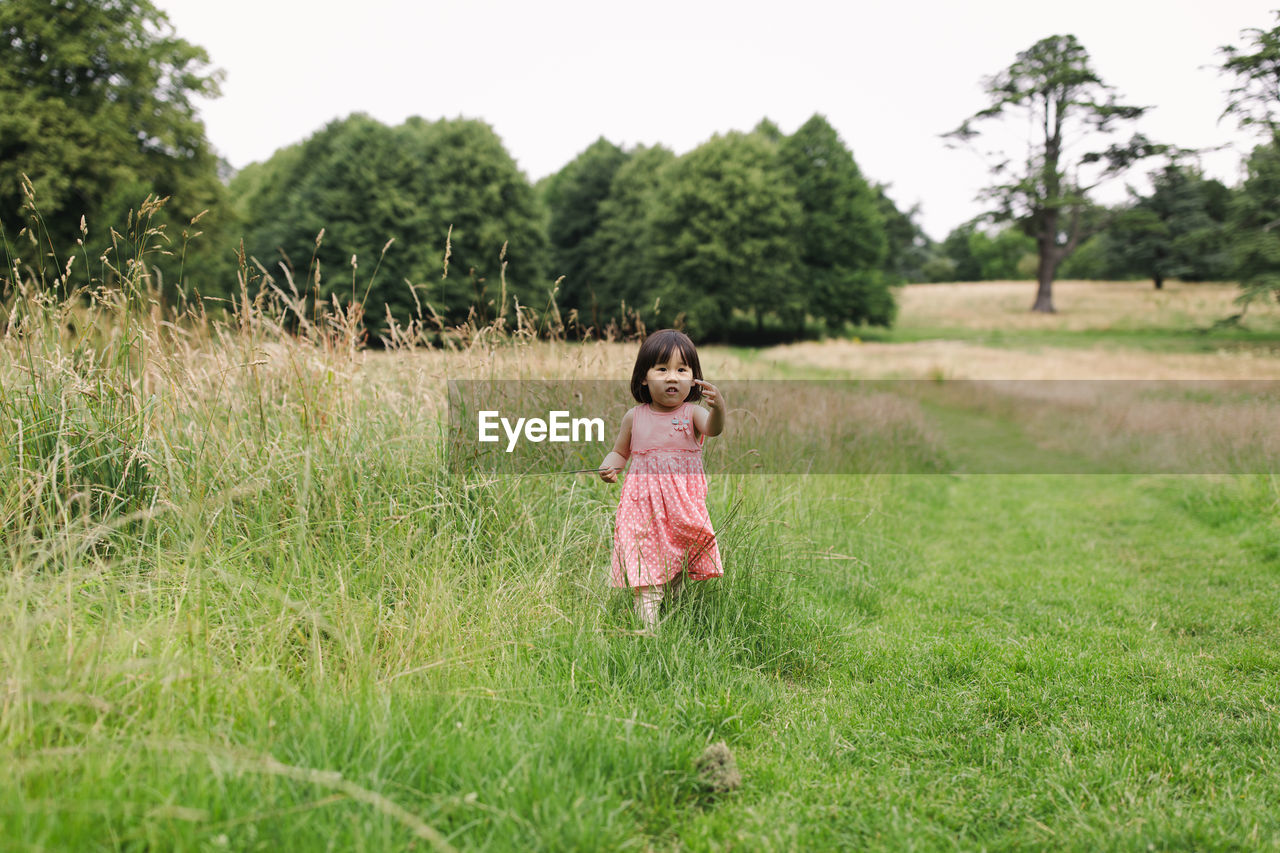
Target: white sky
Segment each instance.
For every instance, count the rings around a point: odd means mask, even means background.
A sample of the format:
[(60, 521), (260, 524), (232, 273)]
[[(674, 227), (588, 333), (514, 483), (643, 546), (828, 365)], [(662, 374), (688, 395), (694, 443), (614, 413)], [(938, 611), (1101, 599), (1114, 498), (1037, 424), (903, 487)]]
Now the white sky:
[(205, 48), (226, 77), (221, 98), (200, 104), (211, 142), (237, 169), (270, 156), (277, 148), (302, 140), (330, 121), (360, 110), (393, 125), (410, 116), (478, 118), (490, 123), (531, 181), (555, 172), (601, 135), (620, 145), (660, 143), (682, 154), (719, 131), (748, 130), (766, 115), (789, 134), (814, 112), (825, 115), (850, 147), (865, 176), (887, 184), (899, 207), (922, 204), (921, 225), (936, 239), (983, 210), (972, 198), (986, 182), (986, 168), (974, 152), (947, 149), (939, 137), (985, 105), (980, 80), (1010, 65), (1017, 52), (1052, 34), (1073, 33), (1088, 50), (1098, 74), (1128, 103), (1155, 107), (1137, 127), (1158, 140), (1192, 148), (1233, 144), (1233, 149), (1203, 159), (1207, 173), (1233, 184), (1240, 176), (1240, 156), (1253, 142), (1228, 121), (1218, 122), (1230, 81), (1216, 72), (1219, 46), (1242, 43), (1241, 29), (1274, 26), (1276, 0), (1072, 0), (1055, 4), (1023, 0), (793, 0), (718, 2), (658, 0), (628, 4), (596, 0), (452, 0), (446, 3), (380, 0), (335, 4), (310, 0), (155, 0), (183, 38)]

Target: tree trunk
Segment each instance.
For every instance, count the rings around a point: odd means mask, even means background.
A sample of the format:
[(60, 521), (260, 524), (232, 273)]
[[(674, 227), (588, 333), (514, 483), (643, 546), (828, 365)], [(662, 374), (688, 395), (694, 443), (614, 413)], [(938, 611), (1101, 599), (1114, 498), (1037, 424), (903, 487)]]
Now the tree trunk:
[(1041, 276), (1039, 280), (1036, 298), (1031, 310), (1034, 312), (1051, 313), (1056, 313), (1052, 300), (1052, 286), (1053, 280), (1052, 276), (1046, 277)]
[(1039, 260), (1037, 274), (1038, 287), (1036, 298), (1031, 310), (1035, 312), (1056, 313), (1052, 300), (1052, 286), (1057, 268), (1056, 247), (1043, 237), (1040, 242)]
[(1163, 290), (1164, 277), (1158, 273), (1154, 275), (1154, 286), (1156, 290)]

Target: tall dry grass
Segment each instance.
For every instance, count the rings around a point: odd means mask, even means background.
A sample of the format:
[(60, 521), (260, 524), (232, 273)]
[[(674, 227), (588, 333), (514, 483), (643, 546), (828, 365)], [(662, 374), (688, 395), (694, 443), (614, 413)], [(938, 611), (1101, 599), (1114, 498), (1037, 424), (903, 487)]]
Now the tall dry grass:
[[(104, 279), (76, 266), (53, 283), (21, 264), (5, 273), (0, 379), (0, 760), (11, 771), (0, 783), (0, 834), (32, 847), (402, 846), (414, 839), (443, 850), (461, 838), (474, 846), (528, 836), (527, 796), (557, 804), (537, 831), (546, 839), (586, 838), (616, 846), (699, 798), (693, 758), (702, 747), (703, 719), (726, 717), (703, 701), (747, 668), (800, 677), (830, 664), (825, 624), (801, 608), (794, 583), (768, 578), (780, 551), (774, 498), (794, 487), (758, 479), (717, 479), (710, 494), (723, 552), (735, 567), (724, 583), (692, 590), (657, 648), (674, 680), (657, 677), (626, 597), (608, 586), (609, 529), (617, 491), (594, 478), (504, 479), (478, 472), (459, 477), (443, 463), (447, 379), (628, 377), (635, 345), (619, 340), (566, 341), (554, 315), (515, 308), (504, 319), (447, 326), (425, 308), (411, 324), (392, 327), (381, 352), (368, 349), (359, 305), (318, 305), (242, 257), (237, 299), (225, 307), (164, 304), (147, 256), (168, 246), (164, 230), (150, 226), (154, 199), (130, 220), (129, 243), (142, 248)], [(557, 763), (567, 754), (586, 764), (586, 774), (559, 774)], [(523, 762), (532, 776), (513, 784), (510, 768)], [(711, 650), (691, 659), (682, 650), (693, 642)], [(673, 714), (697, 721), (692, 730), (671, 725)], [(618, 753), (618, 736), (644, 745)], [(530, 738), (551, 746), (530, 753)]]

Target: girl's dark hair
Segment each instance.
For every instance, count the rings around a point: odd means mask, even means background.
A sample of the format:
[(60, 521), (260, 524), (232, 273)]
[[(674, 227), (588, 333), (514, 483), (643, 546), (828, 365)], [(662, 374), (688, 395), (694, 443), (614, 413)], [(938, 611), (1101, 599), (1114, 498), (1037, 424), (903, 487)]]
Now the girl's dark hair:
[[(701, 380), (703, 376), (696, 348), (690, 338), (682, 332), (671, 329), (664, 329), (647, 336), (641, 346), (635, 364), (631, 381), (631, 391), (635, 399), (641, 403), (651, 403), (652, 399), (647, 388), (644, 384), (648, 370), (660, 361), (668, 359), (674, 352), (678, 351), (685, 364), (690, 368), (695, 378)], [(694, 384), (687, 399), (693, 402), (702, 398), (701, 385)]]

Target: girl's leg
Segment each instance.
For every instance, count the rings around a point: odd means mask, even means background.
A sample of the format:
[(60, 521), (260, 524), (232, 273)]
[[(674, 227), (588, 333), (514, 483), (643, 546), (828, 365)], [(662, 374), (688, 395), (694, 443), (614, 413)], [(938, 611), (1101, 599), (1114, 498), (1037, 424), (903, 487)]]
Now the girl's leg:
[(641, 621), (647, 629), (655, 629), (658, 624), (659, 608), (663, 594), (662, 586), (642, 586), (635, 588), (635, 595), (637, 614)]

